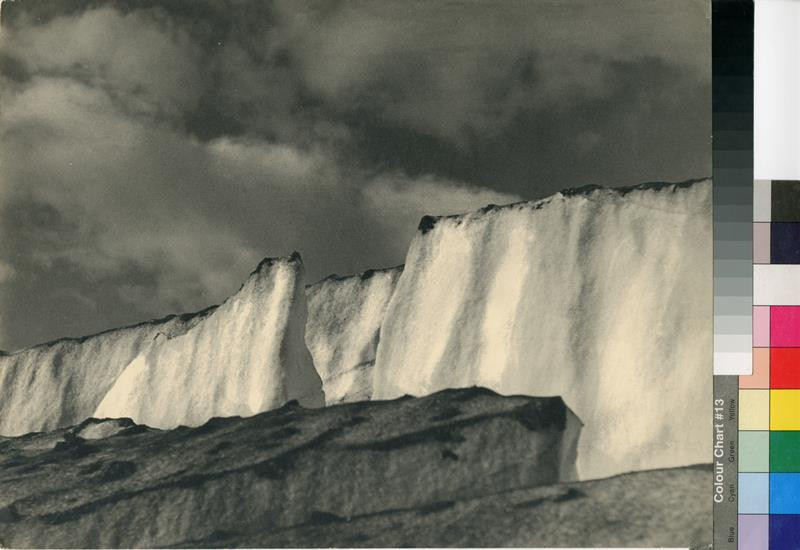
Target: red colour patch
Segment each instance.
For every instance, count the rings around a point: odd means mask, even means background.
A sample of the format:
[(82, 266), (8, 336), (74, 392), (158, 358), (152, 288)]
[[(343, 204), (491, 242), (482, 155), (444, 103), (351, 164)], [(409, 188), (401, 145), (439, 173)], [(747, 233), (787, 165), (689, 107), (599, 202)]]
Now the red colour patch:
[(800, 389), (800, 348), (771, 348), (770, 353), (770, 387), (780, 389)]

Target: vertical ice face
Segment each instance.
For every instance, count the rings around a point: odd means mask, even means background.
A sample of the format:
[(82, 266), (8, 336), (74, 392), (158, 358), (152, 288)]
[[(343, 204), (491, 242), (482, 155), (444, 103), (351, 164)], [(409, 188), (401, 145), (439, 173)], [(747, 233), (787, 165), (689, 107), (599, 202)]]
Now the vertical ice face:
[(404, 394), (423, 395), (448, 387), (485, 386), (504, 394), (560, 395), (584, 423), (577, 453), (577, 475), (583, 479), (603, 477), (626, 471), (700, 463), (709, 461), (712, 327), (711, 296), (711, 185), (709, 180), (684, 184), (653, 184), (630, 189), (590, 188), (558, 194), (542, 201), (486, 209), (461, 216), (423, 219), (385, 317), (374, 367), (374, 399), (392, 398)]
[(46, 431), (75, 424), (90, 416), (123, 369), (140, 353), (151, 346), (157, 338), (170, 337), (183, 333), (209, 314), (211, 308), (197, 314), (173, 316), (160, 320), (108, 331), (79, 339), (65, 339), (0, 356), (0, 435), (19, 435), (35, 431)]
[(172, 338), (163, 338), (153, 347), (130, 362), (94, 412), (95, 417), (131, 417), (135, 422), (161, 428), (171, 428), (181, 425), (198, 426), (214, 416), (250, 415), (277, 407), (294, 398), (307, 407), (325, 404), (321, 384), (303, 339), (306, 316), (305, 294), (302, 282), (303, 268), (298, 254), (287, 259), (267, 259), (262, 262), (238, 292), (185, 334)]
[(332, 276), (306, 288), (308, 304), (308, 316), (305, 339), (314, 361), (315, 366), (322, 379), (327, 404), (371, 399), (372, 392), (372, 372), (379, 335), (385, 312), (403, 267), (369, 271), (359, 275), (340, 278)]

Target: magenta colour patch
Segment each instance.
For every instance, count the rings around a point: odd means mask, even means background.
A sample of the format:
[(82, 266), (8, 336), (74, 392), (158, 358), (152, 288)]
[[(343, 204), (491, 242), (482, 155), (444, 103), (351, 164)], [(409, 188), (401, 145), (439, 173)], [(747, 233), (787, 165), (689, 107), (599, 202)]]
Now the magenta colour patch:
[(800, 347), (800, 306), (770, 306), (770, 345), (773, 347)]

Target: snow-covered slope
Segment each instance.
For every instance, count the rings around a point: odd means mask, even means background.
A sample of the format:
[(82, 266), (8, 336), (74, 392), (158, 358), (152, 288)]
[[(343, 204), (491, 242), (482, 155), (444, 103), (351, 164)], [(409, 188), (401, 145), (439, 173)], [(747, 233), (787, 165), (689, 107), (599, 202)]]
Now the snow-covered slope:
[(239, 291), (185, 334), (171, 338), (160, 338), (153, 347), (136, 357), (124, 370), (93, 413), (95, 417), (126, 417), (153, 427), (169, 428), (181, 425), (198, 426), (213, 416), (251, 415), (277, 407), (294, 398), (306, 406), (320, 406), (325, 403), (320, 381), (303, 340), (306, 311), (302, 263), (298, 254), (286, 259), (269, 259), (262, 261)]
[(386, 399), (404, 394), (423, 395), (445, 388), (481, 385), (505, 394), (560, 395), (585, 424), (578, 449), (578, 475), (585, 480), (633, 470), (679, 466), (707, 461), (710, 453), (712, 315), (711, 306), (711, 183), (707, 180), (682, 184), (651, 184), (625, 189), (584, 188), (558, 194), (542, 201), (487, 208), (466, 215), (423, 219), (383, 323), (374, 372), (374, 399)]
[(380, 328), (387, 307), (403, 267), (369, 271), (350, 277), (330, 277), (306, 288), (308, 315), (305, 340), (313, 358), (315, 366), (322, 379), (327, 404), (371, 399), (372, 392), (372, 373)]
[(45, 431), (78, 423), (91, 415), (105, 394), (128, 363), (143, 350), (151, 346), (158, 335), (169, 337), (181, 334), (209, 315), (213, 307), (196, 314), (172, 316), (160, 320), (112, 330), (78, 339), (65, 339), (0, 356), (0, 435), (18, 435), (35, 431)]
[[(506, 491), (552, 484), (571, 478), (580, 423), (560, 398), (501, 397), (483, 388), (447, 391), (417, 399), (354, 403), (308, 410), (294, 404), (247, 418), (216, 418), (199, 428), (159, 431), (123, 421), (87, 421), (75, 428), (0, 440), (0, 547), (29, 548), (242, 547), (230, 540), (264, 531), (277, 532), (359, 517), (380, 516), (403, 510), (416, 510), (420, 518), (453, 502)], [(333, 546), (352, 547), (344, 536)]]

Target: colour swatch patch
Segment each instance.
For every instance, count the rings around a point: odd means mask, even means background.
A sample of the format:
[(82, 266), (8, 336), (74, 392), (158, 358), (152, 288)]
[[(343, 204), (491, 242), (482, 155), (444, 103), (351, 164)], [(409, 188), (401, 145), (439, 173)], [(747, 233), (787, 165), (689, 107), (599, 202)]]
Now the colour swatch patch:
[(754, 187), (754, 213), (752, 233), (753, 237), (753, 304), (757, 306), (788, 305), (800, 305), (800, 181), (758, 181)]
[(755, 181), (753, 200), (753, 285), (752, 346), (753, 368), (751, 376), (739, 376), (739, 399), (738, 496), (739, 528), (738, 549), (743, 550), (781, 550), (800, 547), (800, 181)]
[(800, 547), (800, 306), (758, 306), (754, 309), (753, 320), (754, 324), (753, 375), (739, 377), (739, 464), (738, 487), (739, 535), (738, 546), (740, 550), (780, 550)]

